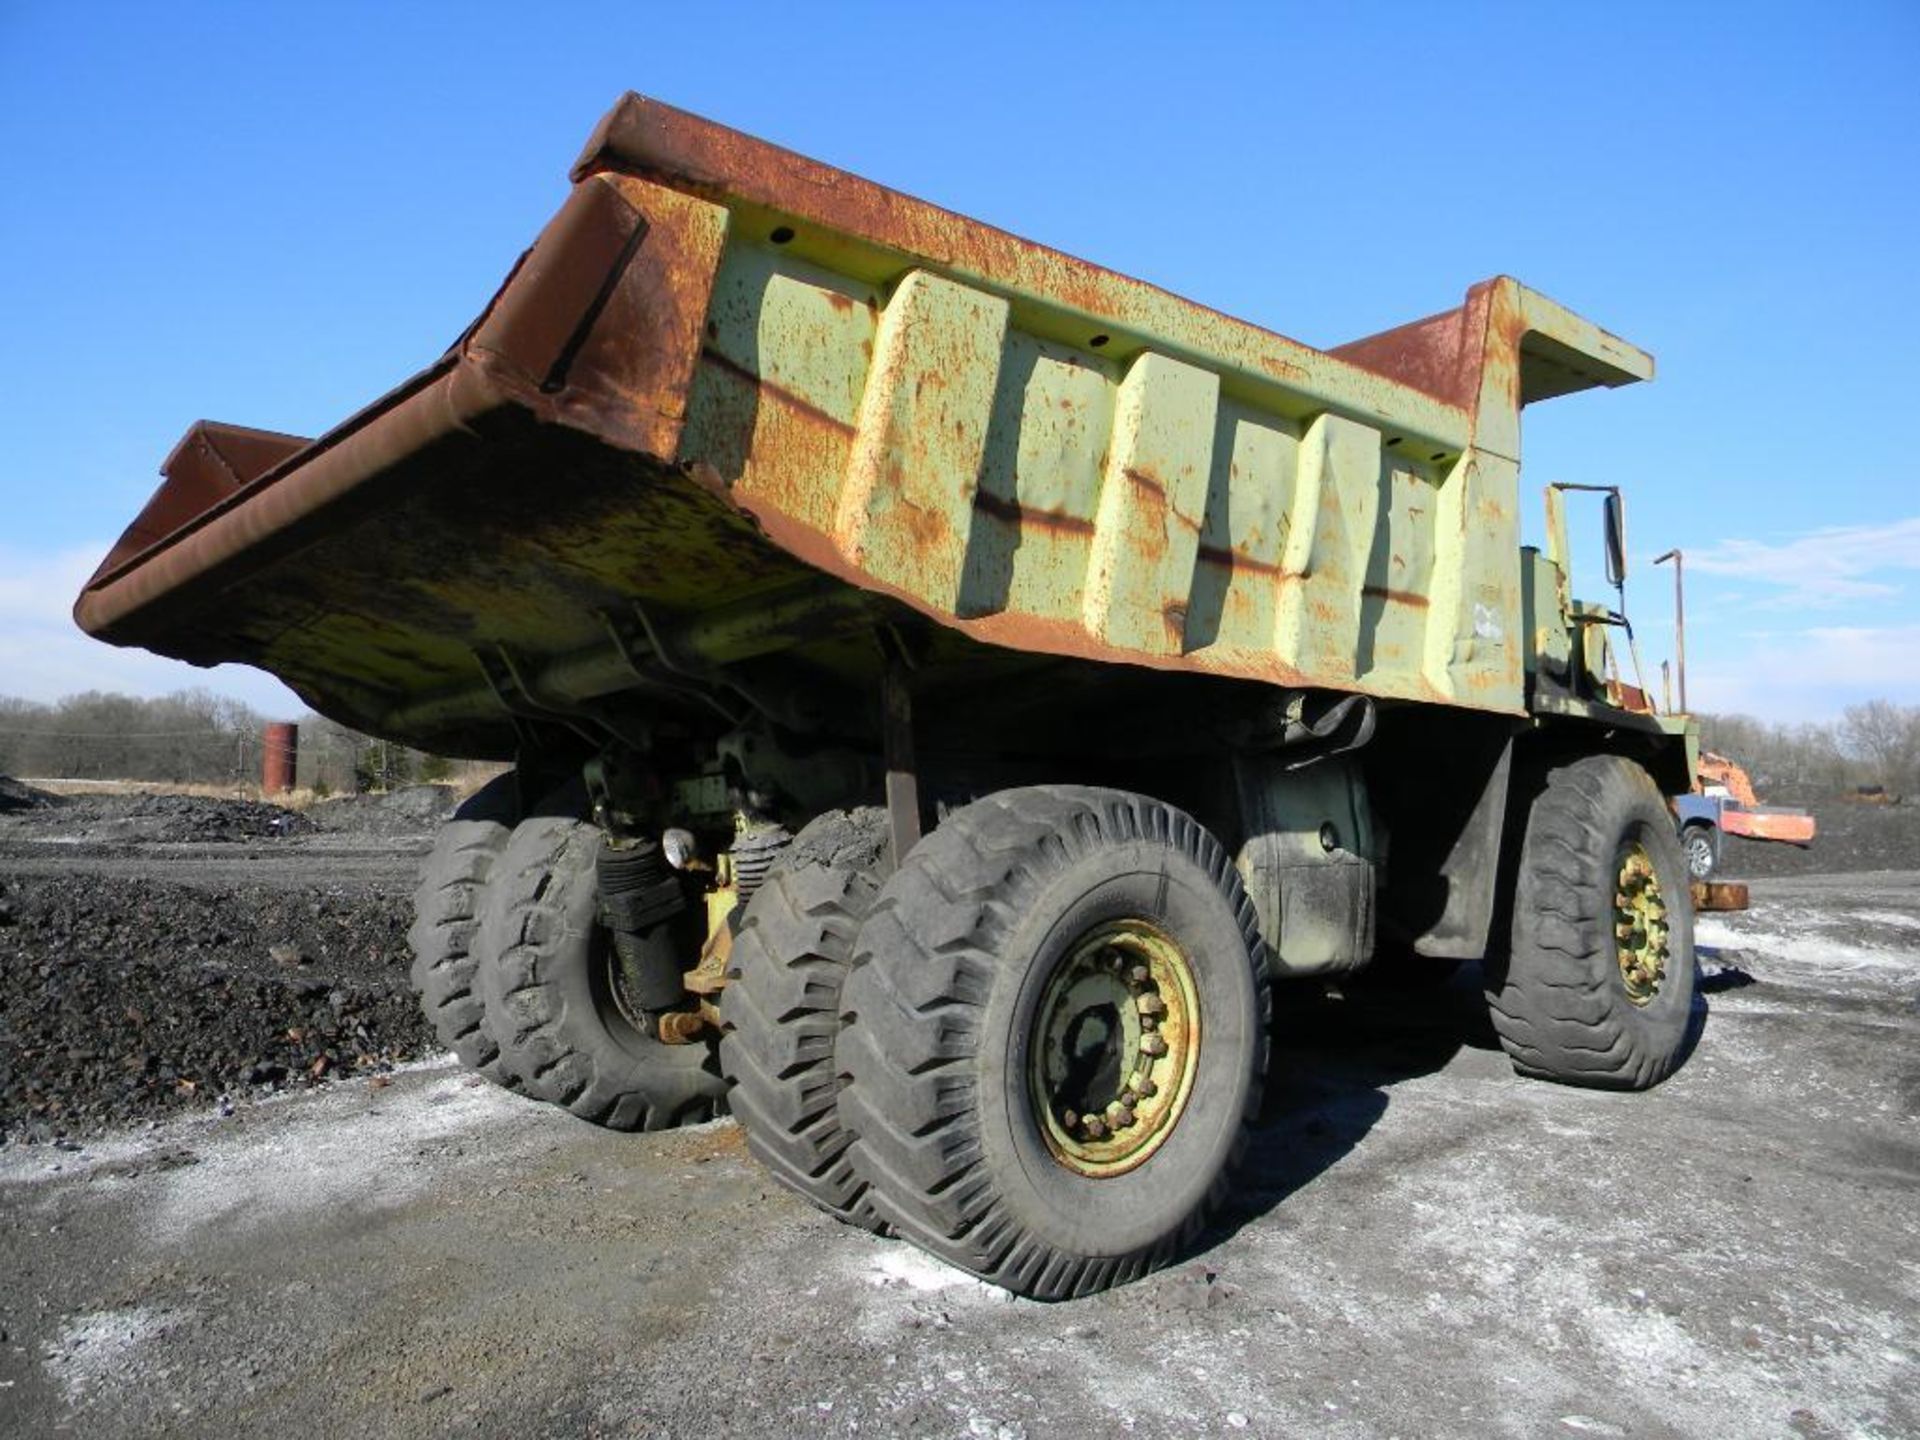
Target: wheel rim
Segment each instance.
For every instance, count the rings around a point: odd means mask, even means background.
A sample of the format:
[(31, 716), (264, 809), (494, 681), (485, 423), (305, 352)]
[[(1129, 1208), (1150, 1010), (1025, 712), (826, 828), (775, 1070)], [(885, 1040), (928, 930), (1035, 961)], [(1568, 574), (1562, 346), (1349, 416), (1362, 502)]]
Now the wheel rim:
[(1617, 872), (1614, 911), (1617, 958), (1627, 999), (1635, 1005), (1646, 1006), (1658, 993), (1665, 978), (1669, 952), (1669, 924), (1667, 907), (1653, 858), (1644, 843), (1636, 840), (1622, 849)]
[(1712, 854), (1710, 843), (1704, 835), (1696, 833), (1688, 837), (1687, 845), (1690, 871), (1695, 877), (1704, 877), (1711, 867)]
[(1050, 1153), (1066, 1168), (1094, 1179), (1123, 1174), (1143, 1164), (1173, 1133), (1190, 1098), (1199, 1055), (1200, 1021), (1196, 984), (1190, 960), (1175, 940), (1144, 920), (1129, 919), (1102, 924), (1085, 933), (1056, 965), (1041, 997), (1028, 1047), (1029, 1097)]

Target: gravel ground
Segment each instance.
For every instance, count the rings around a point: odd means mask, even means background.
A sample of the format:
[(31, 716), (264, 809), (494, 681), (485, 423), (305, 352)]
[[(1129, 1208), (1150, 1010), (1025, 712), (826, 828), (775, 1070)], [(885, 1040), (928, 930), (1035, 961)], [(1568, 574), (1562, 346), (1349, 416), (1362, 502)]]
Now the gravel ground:
[(1470, 971), (1437, 997), (1287, 998), (1272, 1103), (1237, 1204), (1185, 1265), (1116, 1292), (1059, 1306), (1011, 1300), (903, 1246), (836, 1225), (774, 1187), (744, 1153), (731, 1121), (668, 1136), (616, 1137), (480, 1084), (440, 1061), (181, 1118), (66, 1149), (14, 1144), (0, 1159), (0, 1428), (11, 1434), (748, 1435), (1103, 1436), (1113, 1435), (1910, 1436), (1920, 1433), (1920, 1046), (1920, 873), (1759, 880), (1750, 913), (1702, 920), (1714, 965), (1701, 1048), (1674, 1080), (1646, 1096), (1609, 1095), (1519, 1081), (1490, 1044)]
[(1117, 1292), (1064, 1306), (1014, 1301), (908, 1248), (835, 1225), (775, 1187), (746, 1155), (731, 1121), (667, 1136), (615, 1137), (485, 1086), (435, 1057), (405, 989), (407, 895), (444, 795), (316, 806), (306, 827), (277, 822), (272, 808), (88, 798), (50, 809), (12, 791), (0, 825), (0, 1131), (0, 1434), (993, 1435), (1920, 1436), (1920, 872), (1911, 811), (1848, 806), (1805, 857), (1862, 863), (1884, 873), (1755, 878), (1751, 912), (1701, 919), (1710, 1013), (1698, 1053), (1673, 1081), (1646, 1096), (1605, 1095), (1518, 1081), (1492, 1043), (1470, 968), (1440, 995), (1283, 996), (1269, 1111), (1237, 1203), (1183, 1266)]

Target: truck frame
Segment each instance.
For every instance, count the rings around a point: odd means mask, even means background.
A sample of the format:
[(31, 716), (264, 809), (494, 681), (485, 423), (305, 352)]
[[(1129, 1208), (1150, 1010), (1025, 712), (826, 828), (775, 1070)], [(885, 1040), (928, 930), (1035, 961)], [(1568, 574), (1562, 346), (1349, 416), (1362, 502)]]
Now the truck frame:
[(444, 829), (417, 894), (413, 977), (429, 1017), (464, 1062), (502, 1085), (614, 1128), (652, 1128), (733, 1110), (753, 1152), (786, 1184), (846, 1222), (892, 1232), (1018, 1293), (1060, 1299), (1129, 1280), (1183, 1253), (1229, 1188), (1260, 1104), (1277, 982), (1394, 966), (1434, 976), (1479, 957), (1495, 1026), (1518, 1072), (1569, 1083), (1641, 1089), (1679, 1065), (1693, 1034), (1692, 899), (1666, 799), (1690, 788), (1696, 732), (1614, 675), (1608, 608), (1572, 600), (1556, 492), (1544, 551), (1520, 543), (1520, 411), (1534, 401), (1651, 378), (1651, 358), (1508, 277), (1476, 284), (1457, 308), (1332, 350), (1319, 350), (632, 94), (592, 134), (564, 205), (461, 339), (429, 368), (316, 440), (201, 421), (162, 464), (164, 482), (79, 596), (77, 622), (95, 636), (200, 663), (256, 664), (340, 723), (437, 752), (513, 763)]

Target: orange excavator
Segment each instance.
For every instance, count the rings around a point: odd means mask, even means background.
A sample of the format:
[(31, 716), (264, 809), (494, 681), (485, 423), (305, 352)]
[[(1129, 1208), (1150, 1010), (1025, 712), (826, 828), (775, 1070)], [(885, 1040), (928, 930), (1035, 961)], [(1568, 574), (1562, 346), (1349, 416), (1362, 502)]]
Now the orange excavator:
[(1760, 804), (1747, 771), (1729, 757), (1702, 750), (1696, 770), (1692, 793), (1670, 800), (1692, 877), (1701, 881), (1710, 877), (1720, 865), (1723, 836), (1734, 835), (1750, 839), (1809, 846), (1816, 835), (1816, 819), (1805, 810)]

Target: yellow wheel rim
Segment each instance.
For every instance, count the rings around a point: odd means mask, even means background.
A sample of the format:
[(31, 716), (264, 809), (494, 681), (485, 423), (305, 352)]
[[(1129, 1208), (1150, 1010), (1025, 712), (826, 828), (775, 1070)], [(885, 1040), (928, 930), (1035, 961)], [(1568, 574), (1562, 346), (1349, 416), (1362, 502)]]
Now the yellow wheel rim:
[(1079, 1174), (1098, 1179), (1122, 1174), (1141, 1166), (1172, 1134), (1191, 1096), (1199, 1053), (1200, 1019), (1195, 978), (1187, 955), (1173, 939), (1146, 921), (1128, 919), (1100, 924), (1081, 937), (1055, 968), (1042, 995), (1029, 1040), (1028, 1083), (1030, 1102), (1049, 1150), (1060, 1164)]
[(1614, 904), (1614, 929), (1618, 962), (1627, 999), (1635, 1005), (1644, 1006), (1658, 993), (1666, 977), (1670, 932), (1668, 910), (1650, 852), (1637, 841), (1623, 849), (1616, 877)]

